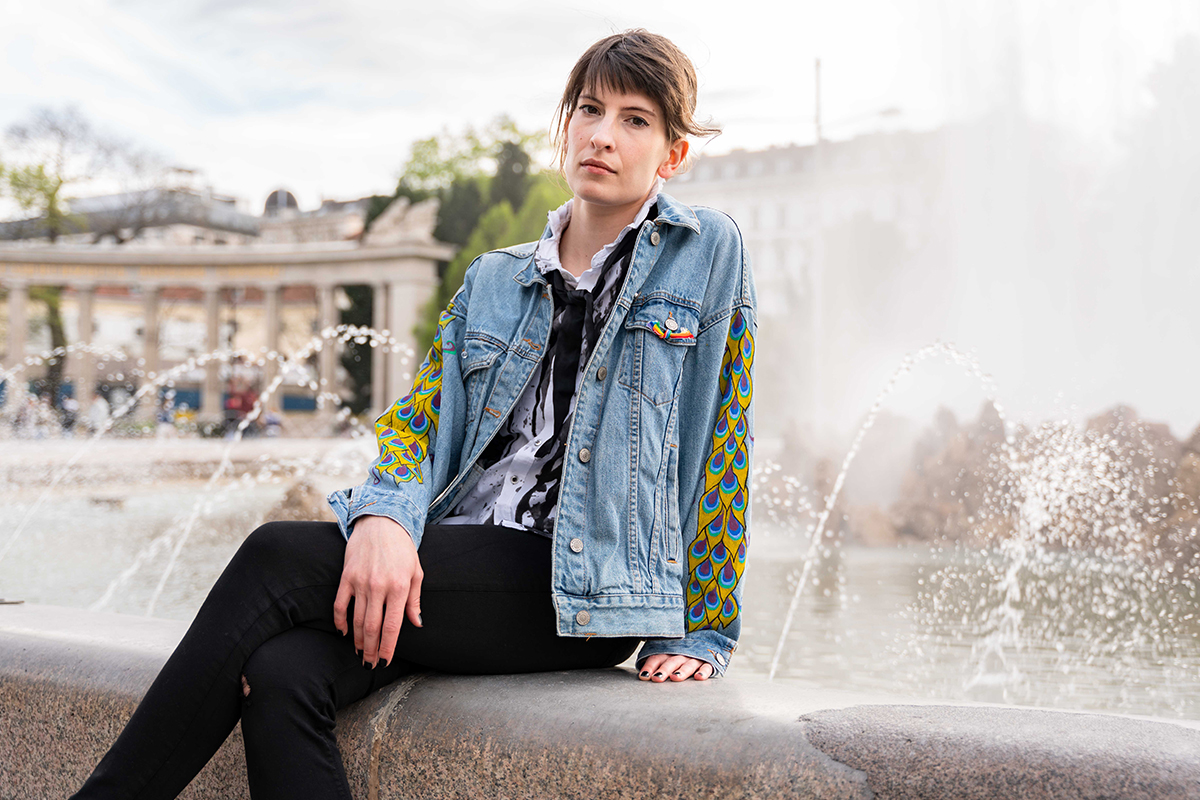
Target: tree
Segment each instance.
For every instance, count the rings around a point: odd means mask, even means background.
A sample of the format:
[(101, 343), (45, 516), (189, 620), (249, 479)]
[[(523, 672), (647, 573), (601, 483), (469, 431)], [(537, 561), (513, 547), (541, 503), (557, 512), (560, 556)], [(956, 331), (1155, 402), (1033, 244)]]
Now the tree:
[[(346, 345), (341, 357), (341, 362), (349, 377), (353, 395), (347, 404), (353, 413), (358, 414), (365, 412), (370, 406), (372, 391), (372, 349), (369, 344), (359, 344), (351, 340)], [(374, 291), (371, 285), (347, 285), (342, 287), (350, 300), (350, 307), (340, 312), (340, 323), (364, 327), (371, 325)]]
[[(121, 217), (142, 220), (146, 216), (138, 212), (138, 205), (149, 201), (153, 187), (160, 184), (164, 169), (162, 160), (153, 154), (101, 133), (73, 106), (62, 109), (36, 108), (26, 121), (11, 125), (6, 133), (8, 167), (0, 172), (0, 180), (23, 213), (36, 215), (34, 219), (25, 220), (34, 236), (47, 236), (53, 245), (62, 236), (84, 230), (86, 221), (70, 211), (70, 195), (83, 186), (107, 183), (128, 191), (132, 199), (129, 211)], [(62, 286), (35, 286), (30, 289), (29, 299), (45, 304), (52, 348), (66, 347), (67, 343), (61, 312)], [(63, 375), (63, 359), (59, 358), (47, 367), (46, 384), (52, 401), (57, 404)]]
[(477, 256), (490, 250), (539, 239), (544, 230), (548, 212), (559, 206), (570, 197), (570, 192), (547, 174), (539, 174), (530, 179), (530, 187), (519, 210), (514, 213), (508, 201), (504, 200), (492, 207), (483, 215), (471, 236), (444, 272), (438, 291), (426, 306), (416, 332), (420, 351), (426, 350), (432, 342), (436, 324), (441, 312), (462, 285), (467, 269)]
[(36, 213), (40, 230), (54, 243), (61, 235), (82, 229), (80, 221), (69, 214), (67, 188), (90, 180), (105, 169), (111, 159), (112, 145), (98, 136), (88, 121), (73, 106), (60, 110), (37, 108), (27, 121), (11, 125), (6, 134), (10, 156), (16, 154), (16, 163), (8, 169), (7, 182), (9, 191), (22, 211)]
[(485, 188), (488, 182), (486, 176), (475, 175), (457, 177), (443, 193), (436, 226), (433, 233), (434, 237), (441, 241), (461, 246), (465, 244), (488, 205), (485, 199)]
[[(4, 182), (20, 209), (36, 216), (26, 222), (32, 229), (22, 235), (45, 236), (54, 244), (62, 235), (83, 231), (91, 221), (70, 212), (70, 201), (84, 186), (119, 191), (127, 197), (121, 213), (107, 215), (104, 221), (110, 228), (92, 230), (98, 236), (111, 235), (120, 243), (135, 235), (148, 219), (146, 208), (157, 199), (157, 192), (165, 183), (167, 171), (165, 161), (156, 153), (98, 131), (74, 106), (61, 109), (35, 108), (27, 120), (11, 125), (5, 135), (10, 163)], [(122, 227), (132, 230), (132, 236), (121, 236)]]
[(517, 209), (522, 206), (529, 184), (530, 156), (517, 142), (505, 141), (500, 144), (500, 149), (496, 159), (497, 165), (496, 172), (490, 187), (490, 202), (493, 206), (507, 200), (512, 208)]

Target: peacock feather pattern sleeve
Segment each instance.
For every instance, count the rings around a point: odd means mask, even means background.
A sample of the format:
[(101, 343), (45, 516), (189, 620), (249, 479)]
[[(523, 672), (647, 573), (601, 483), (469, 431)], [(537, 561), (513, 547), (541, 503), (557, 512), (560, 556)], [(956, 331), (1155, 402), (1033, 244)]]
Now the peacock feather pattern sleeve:
[(706, 463), (703, 492), (700, 503), (697, 534), (688, 552), (689, 576), (686, 592), (688, 632), (727, 626), (737, 618), (739, 609), (734, 591), (742, 575), (746, 559), (746, 515), (749, 492), (748, 412), (752, 396), (753, 333), (742, 310), (738, 309), (732, 316), (719, 377), (719, 410), (713, 433), (712, 450)]
[[(418, 483), (424, 482), (421, 466), (429, 449), (431, 436), (436, 436), (440, 412), (443, 358), (445, 354), (453, 355), (453, 341), (443, 345), (443, 333), (446, 326), (453, 318), (454, 302), (440, 316), (432, 345), (415, 379), (410, 393), (396, 401), (390, 409), (375, 422), (380, 457), (372, 470), (389, 473), (398, 483), (416, 479)], [(374, 482), (379, 483), (380, 477), (376, 473)]]

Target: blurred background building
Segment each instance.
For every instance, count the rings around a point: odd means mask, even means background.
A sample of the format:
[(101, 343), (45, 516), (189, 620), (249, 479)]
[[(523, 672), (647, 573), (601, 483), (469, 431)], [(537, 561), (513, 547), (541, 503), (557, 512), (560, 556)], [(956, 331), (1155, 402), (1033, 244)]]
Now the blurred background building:
[[(174, 404), (216, 419), (236, 394), (259, 394), (279, 372), (277, 359), (253, 363), (269, 354), (295, 354), (312, 345), (313, 337), (339, 324), (338, 312), (349, 304), (341, 287), (349, 283), (373, 286), (375, 328), (394, 333), (394, 346), (374, 348), (372, 406), (377, 412), (404, 391), (417, 316), (437, 285), (436, 263), (450, 259), (455, 250), (431, 237), (437, 201), (411, 206), (406, 199), (397, 200), (367, 228), (368, 200), (323, 201), (319, 208), (302, 212), (294, 196), (283, 188), (270, 194), (260, 217), (239, 211), (235, 198), (183, 185), (73, 200), (71, 204), (72, 223), (67, 234), (50, 230), (45, 216), (0, 223), (0, 281), (8, 291), (5, 364), (17, 363), (24, 353), (46, 353), (56, 346), (55, 321), (30, 326), (30, 286), (62, 286), (58, 321), (64, 341), (123, 351), (125, 358), (70, 356), (59, 393), (87, 403), (96, 384), (96, 364), (129, 380), (98, 387), (105, 395), (116, 388), (119, 400), (151, 373), (160, 373), (212, 352), (225, 351), (225, 357), (181, 371), (170, 384)], [(345, 375), (338, 365), (339, 343), (333, 341), (291, 367), (267, 407), (284, 413), (315, 410), (318, 392), (345, 395)], [(21, 378), (38, 389), (53, 364), (33, 364)]]

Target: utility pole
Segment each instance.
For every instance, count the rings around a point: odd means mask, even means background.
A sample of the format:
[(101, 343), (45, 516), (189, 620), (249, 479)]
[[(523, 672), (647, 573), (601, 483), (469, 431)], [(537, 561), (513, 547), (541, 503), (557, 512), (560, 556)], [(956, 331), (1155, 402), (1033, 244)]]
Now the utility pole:
[(819, 146), (822, 140), (821, 117), (821, 62), (819, 57), (815, 61), (815, 112), (814, 119), (817, 145)]
[(816, 141), (813, 151), (813, 183), (815, 216), (809, 270), (809, 285), (811, 293), (809, 299), (811, 333), (809, 355), (810, 370), (808, 375), (812, 430), (818, 442), (822, 440), (822, 427), (827, 423), (824, 386), (826, 374), (824, 323), (824, 299), (823, 294), (824, 274), (824, 244), (823, 239), (824, 217), (823, 199), (824, 191), (824, 151), (821, 120), (821, 62), (818, 57), (815, 61), (815, 110), (814, 117)]

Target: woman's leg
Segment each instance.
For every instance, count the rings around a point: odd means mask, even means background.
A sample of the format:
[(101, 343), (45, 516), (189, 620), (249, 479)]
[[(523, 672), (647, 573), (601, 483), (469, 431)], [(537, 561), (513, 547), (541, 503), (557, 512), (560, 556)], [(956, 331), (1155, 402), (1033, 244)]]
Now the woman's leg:
[(257, 800), (300, 798), (334, 798), (350, 800), (349, 789), (335, 736), (336, 711), (412, 670), (397, 659), (386, 668), (381, 665), (374, 670), (365, 668), (351, 641), (337, 633), (301, 626), (277, 635), (257, 648), (245, 665), (241, 721), (251, 795)]
[(262, 525), (248, 537), (215, 584), (185, 636), (158, 675), (120, 736), (76, 796), (80, 798), (175, 798), (223, 743), (239, 718), (243, 696), (241, 678), (247, 659), (263, 642), (297, 625), (312, 625), (333, 632), (332, 607), (343, 564), (345, 542), (334, 522), (279, 522)]
[(304, 626), (279, 634), (257, 648), (244, 666), (245, 692), (241, 718), (251, 792), (255, 800), (294, 798), (349, 798), (349, 791), (335, 739), (336, 711), (418, 668), (463, 673), (507, 673), (612, 666), (630, 657), (639, 640), (561, 638), (556, 635), (553, 606), (550, 597), (550, 540), (537, 535), (493, 526), (430, 526), (426, 527), (420, 551), (424, 575), (421, 599), (423, 628), (403, 625), (392, 663), (365, 670), (351, 640), (330, 629)]
[(210, 758), (242, 715), (252, 791), (257, 798), (297, 796), (289, 788), (297, 763), (314, 773), (302, 783), (305, 797), (343, 797), (347, 790), (334, 735), (335, 712), (417, 667), (461, 673), (508, 673), (612, 666), (630, 657), (638, 639), (558, 638), (550, 592), (550, 540), (535, 534), (493, 526), (427, 526), (421, 545), (423, 628), (403, 625), (393, 663), (370, 670), (362, 667), (351, 637), (342, 637), (332, 625), (332, 609), (346, 544), (333, 523), (273, 523), (254, 531), (222, 575), (185, 637), (148, 692), (126, 728), (77, 797), (174, 797)]
[(422, 628), (406, 625), (401, 629), (396, 657), (436, 671), (475, 674), (495, 674), (606, 667), (620, 663), (630, 656), (640, 640), (633, 638), (585, 638), (559, 637), (551, 594), (551, 540), (540, 535), (494, 525), (432, 525), (426, 527), (419, 553), (424, 574), (421, 593)]

